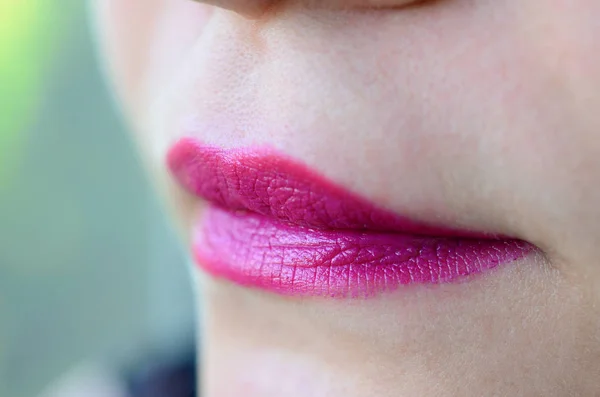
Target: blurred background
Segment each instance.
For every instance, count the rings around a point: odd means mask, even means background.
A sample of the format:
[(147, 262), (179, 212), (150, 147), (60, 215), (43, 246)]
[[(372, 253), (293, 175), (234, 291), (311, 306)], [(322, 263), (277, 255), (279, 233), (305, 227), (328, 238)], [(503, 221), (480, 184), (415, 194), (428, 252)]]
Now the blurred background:
[[(115, 380), (116, 384), (125, 379), (131, 385), (157, 363), (181, 363), (191, 356), (193, 339), (192, 297), (184, 257), (169, 228), (155, 196), (143, 174), (126, 131), (103, 81), (95, 52), (85, 0), (62, 0), (59, 6), (54, 0), (0, 0), (0, 397), (68, 396), (56, 390), (49, 391), (59, 379), (78, 377), (97, 384), (96, 392)], [(88, 395), (110, 397), (118, 393), (106, 392)], [(82, 392), (73, 392), (80, 397), (89, 396)]]

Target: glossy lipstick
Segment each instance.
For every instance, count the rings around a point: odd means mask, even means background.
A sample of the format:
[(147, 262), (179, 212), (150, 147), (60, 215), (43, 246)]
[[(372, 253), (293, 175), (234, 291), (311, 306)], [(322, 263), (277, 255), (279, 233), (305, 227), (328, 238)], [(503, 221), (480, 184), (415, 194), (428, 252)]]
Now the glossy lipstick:
[(523, 258), (533, 247), (520, 240), (489, 238), (475, 233), (424, 224), (385, 210), (329, 181), (299, 162), (270, 149), (258, 148), (224, 149), (204, 145), (192, 138), (183, 138), (172, 147), (168, 155), (168, 165), (173, 175), (184, 188), (212, 204), (196, 223), (192, 245), (195, 258), (201, 267), (214, 276), (224, 278), (244, 286), (255, 287), (286, 295), (344, 297), (368, 297), (409, 284), (434, 284), (450, 282)]

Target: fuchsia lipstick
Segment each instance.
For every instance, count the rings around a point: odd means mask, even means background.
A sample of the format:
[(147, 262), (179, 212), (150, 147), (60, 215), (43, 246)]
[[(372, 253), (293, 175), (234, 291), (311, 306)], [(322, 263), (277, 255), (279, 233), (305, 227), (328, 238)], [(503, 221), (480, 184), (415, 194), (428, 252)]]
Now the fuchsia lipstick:
[(199, 221), (194, 231), (193, 248), (198, 264), (214, 276), (228, 279), (240, 285), (260, 288), (286, 295), (348, 297), (368, 297), (412, 283), (429, 284), (450, 282), (458, 278), (478, 273), (524, 257), (533, 249), (529, 244), (519, 240), (488, 238), (474, 233), (423, 224), (387, 211), (328, 181), (298, 162), (267, 149), (223, 149), (204, 145), (190, 138), (184, 138), (174, 145), (168, 155), (168, 164), (174, 176), (188, 191), (212, 203)]

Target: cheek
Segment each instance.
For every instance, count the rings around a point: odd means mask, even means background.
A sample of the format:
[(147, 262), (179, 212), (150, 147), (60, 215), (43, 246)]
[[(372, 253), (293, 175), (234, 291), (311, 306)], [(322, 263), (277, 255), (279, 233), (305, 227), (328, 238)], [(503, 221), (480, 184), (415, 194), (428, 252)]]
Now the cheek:
[(146, 66), (145, 62), (151, 43), (151, 33), (158, 17), (162, 0), (130, 0), (126, 1), (114, 0), (97, 0), (93, 3), (97, 26), (105, 62), (118, 95), (128, 109), (133, 109), (137, 107), (135, 103), (143, 86), (143, 77)]
[[(439, 57), (438, 64), (450, 65), (441, 74), (432, 66), (422, 73), (417, 83), (424, 88), (428, 78), (438, 79), (430, 87), (435, 114), (447, 116), (438, 120), (429, 117), (426, 131), (439, 131), (432, 137), (436, 139), (449, 139), (443, 150), (435, 156), (454, 166), (443, 172), (442, 181), (448, 181), (448, 191), (455, 192), (453, 174), (458, 168), (460, 181), (473, 181), (466, 191), (470, 197), (476, 197), (487, 211), (496, 209), (502, 220), (544, 249), (561, 252), (572, 263), (597, 263), (596, 236), (600, 235), (600, 215), (597, 210), (600, 194), (597, 181), (600, 170), (600, 62), (600, 26), (596, 21), (600, 11), (600, 3), (587, 1), (571, 2), (555, 0), (548, 2), (523, 2), (507, 4), (496, 24), (489, 27), (493, 33), (486, 37), (476, 32), (490, 32), (478, 24), (484, 18), (473, 18), (472, 32), (466, 36), (464, 29), (446, 29), (445, 46), (436, 47), (437, 52), (428, 59)], [(448, 59), (449, 49), (457, 42), (471, 45), (458, 57)], [(458, 136), (471, 148), (468, 157), (460, 154), (466, 148), (453, 146), (451, 140)], [(455, 127), (455, 132), (447, 134), (448, 119)], [(457, 195), (459, 202), (468, 202), (469, 198)]]
[(141, 125), (143, 116), (140, 112), (150, 104), (148, 100), (154, 94), (163, 90), (171, 75), (175, 74), (185, 54), (194, 44), (211, 13), (212, 7), (200, 5), (188, 0), (96, 0), (94, 6), (101, 45), (106, 56), (106, 62), (117, 92), (128, 111), (132, 113), (135, 124)]
[[(156, 109), (155, 99), (162, 97), (182, 64), (185, 54), (194, 46), (212, 11), (212, 7), (206, 6), (187, 0), (93, 0), (93, 8), (99, 41), (106, 69), (118, 98), (131, 126), (138, 148), (143, 152), (141, 157), (152, 176), (152, 181), (159, 187), (159, 191), (177, 212), (173, 218), (181, 224), (179, 230), (192, 230), (188, 222), (193, 221), (192, 210), (195, 201), (176, 188), (164, 172), (162, 154), (155, 162), (151, 155), (159, 135), (151, 133), (156, 130), (156, 119), (148, 109)], [(163, 110), (159, 109), (156, 113), (162, 114)]]
[(550, 240), (556, 251), (578, 253), (567, 259), (581, 263), (594, 263), (598, 252), (594, 236), (600, 235), (600, 215), (597, 211), (597, 204), (600, 200), (600, 191), (597, 181), (600, 170), (600, 113), (600, 30), (597, 18), (600, 13), (600, 3), (586, 0), (575, 2), (555, 0), (542, 10), (540, 5), (524, 5), (525, 14), (538, 15), (527, 23), (521, 20), (523, 44), (528, 56), (528, 62), (522, 68), (523, 95), (529, 95), (527, 107), (521, 111), (528, 123), (523, 123), (524, 128), (519, 134), (527, 139), (518, 160), (528, 178), (520, 178), (531, 199), (532, 212), (544, 210), (546, 216), (539, 227), (554, 235)]
[(600, 75), (598, 67), (600, 63), (600, 43), (598, 39), (600, 32), (600, 25), (597, 21), (600, 14), (600, 3), (593, 0), (581, 0), (577, 1), (561, 0), (554, 0), (540, 5), (534, 2), (525, 2), (520, 13), (520, 22), (522, 26), (523, 42), (531, 46), (531, 50), (539, 61), (543, 65), (546, 72), (562, 79), (568, 76), (568, 81), (579, 88), (583, 88), (580, 84), (586, 80), (589, 87), (590, 77), (595, 76), (597, 82)]

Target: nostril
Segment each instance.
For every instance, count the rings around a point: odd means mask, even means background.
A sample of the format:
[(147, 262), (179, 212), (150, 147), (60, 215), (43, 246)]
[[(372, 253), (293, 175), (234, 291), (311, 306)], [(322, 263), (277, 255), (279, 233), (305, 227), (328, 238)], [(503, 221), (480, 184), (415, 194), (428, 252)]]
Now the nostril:
[(398, 8), (407, 7), (413, 5), (418, 5), (434, 1), (435, 0), (327, 0), (322, 2), (326, 8), (348, 8), (371, 9)]

